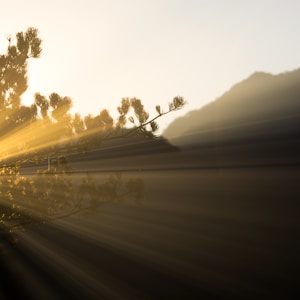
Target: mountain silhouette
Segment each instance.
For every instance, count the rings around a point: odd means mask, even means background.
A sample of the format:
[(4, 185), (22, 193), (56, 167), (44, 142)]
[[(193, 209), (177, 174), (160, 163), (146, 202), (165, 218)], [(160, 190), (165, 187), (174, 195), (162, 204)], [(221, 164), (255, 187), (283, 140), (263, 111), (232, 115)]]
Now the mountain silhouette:
[(235, 85), (228, 91), (211, 103), (198, 110), (192, 111), (182, 117), (177, 119), (163, 132), (163, 136), (176, 145), (182, 147), (194, 145), (200, 145), (223, 142), (275, 138), (299, 135), (300, 131), (300, 69), (275, 75), (262, 72), (257, 72), (253, 74), (248, 78)]
[[(166, 129), (162, 136), (154, 139), (145, 137), (141, 134), (122, 140), (111, 140), (106, 142), (99, 148), (94, 149), (83, 155), (79, 154), (69, 155), (70, 162), (76, 162), (84, 160), (85, 164), (90, 161), (101, 161), (101, 168), (108, 169), (113, 168), (123, 170), (134, 168), (154, 167), (161, 168), (167, 165), (177, 166), (181, 163), (188, 165), (218, 165), (226, 163), (225, 165), (257, 163), (291, 163), (300, 162), (298, 153), (300, 153), (300, 69), (276, 75), (269, 74), (264, 72), (256, 72), (249, 77), (235, 85), (228, 91), (211, 103), (176, 120)], [(197, 150), (187, 154), (185, 150)], [(97, 167), (98, 163), (90, 166), (92, 169)]]

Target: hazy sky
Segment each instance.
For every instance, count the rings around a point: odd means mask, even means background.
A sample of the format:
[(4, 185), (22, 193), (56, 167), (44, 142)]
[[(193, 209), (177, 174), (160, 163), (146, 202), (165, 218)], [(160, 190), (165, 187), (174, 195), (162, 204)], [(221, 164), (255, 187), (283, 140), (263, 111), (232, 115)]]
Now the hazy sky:
[(163, 130), (171, 120), (193, 109), (198, 108), (220, 96), (234, 84), (249, 76), (256, 71), (264, 71), (276, 74), (282, 72), (300, 68), (300, 1), (296, 0), (108, 0), (26, 0), (16, 1), (1, 1), (0, 34), (0, 54), (4, 53), (7, 46), (6, 37), (19, 31), (24, 31), (30, 26), (38, 28), (43, 42), (43, 52), (40, 59), (31, 61), (29, 68), (29, 89), (24, 99), (27, 103), (33, 100), (33, 93), (38, 92), (48, 95), (52, 92), (56, 92), (63, 96), (70, 96), (74, 102), (74, 110), (84, 115), (98, 113), (104, 108), (108, 108), (112, 115), (116, 115), (116, 109), (122, 97), (139, 97), (150, 112), (154, 113), (154, 105), (159, 104), (166, 107), (175, 95), (184, 96), (188, 102), (185, 109), (159, 121), (160, 126)]

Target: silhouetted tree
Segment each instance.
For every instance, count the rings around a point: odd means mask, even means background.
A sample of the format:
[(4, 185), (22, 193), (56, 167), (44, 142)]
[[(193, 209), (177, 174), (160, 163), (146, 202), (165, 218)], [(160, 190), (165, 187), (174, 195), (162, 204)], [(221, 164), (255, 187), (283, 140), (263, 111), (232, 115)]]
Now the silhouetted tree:
[[(105, 142), (111, 140), (120, 140), (136, 135), (154, 139), (158, 125), (155, 120), (166, 114), (179, 109), (185, 105), (185, 100), (181, 97), (175, 97), (169, 105), (168, 110), (164, 112), (158, 104), (156, 107), (157, 115), (150, 119), (140, 99), (134, 98), (123, 98), (118, 108), (119, 116), (115, 122), (111, 116), (108, 110), (103, 108), (97, 116), (90, 115), (83, 117), (76, 113), (73, 117), (70, 112), (72, 105), (72, 98), (52, 93), (48, 97), (36, 92), (34, 96), (34, 103), (28, 107), (21, 103), (21, 97), (27, 88), (27, 59), (40, 57), (41, 51), (41, 40), (38, 36), (38, 29), (30, 28), (25, 32), (18, 32), (15, 40), (9, 39), (7, 53), (0, 56), (0, 141), (2, 145), (0, 153), (0, 229), (16, 227), (22, 224), (49, 219), (61, 212), (75, 213), (84, 209), (94, 210), (102, 204), (114, 201), (122, 201), (131, 194), (137, 202), (141, 200), (143, 193), (143, 182), (141, 178), (130, 178), (125, 180), (120, 173), (112, 175), (102, 182), (97, 182), (91, 174), (87, 174), (82, 178), (80, 183), (75, 183), (71, 175), (72, 169), (68, 162), (66, 154), (86, 151), (100, 146)], [(39, 171), (37, 175), (29, 178), (20, 175), (21, 162), (30, 161), (36, 162), (48, 160), (48, 168)], [(126, 127), (129, 121), (130, 127)]]
[(29, 58), (36, 58), (40, 56), (41, 52), (41, 40), (38, 36), (38, 31), (34, 28), (30, 28), (25, 32), (18, 32), (16, 35), (16, 41), (13, 45), (11, 37), (9, 39), (9, 43), (6, 54), (0, 56), (0, 113), (1, 121), (12, 126), (18, 125), (32, 119), (35, 115), (35, 111), (33, 107), (24, 108), (21, 104), (21, 96), (28, 89), (27, 80), (27, 63)]

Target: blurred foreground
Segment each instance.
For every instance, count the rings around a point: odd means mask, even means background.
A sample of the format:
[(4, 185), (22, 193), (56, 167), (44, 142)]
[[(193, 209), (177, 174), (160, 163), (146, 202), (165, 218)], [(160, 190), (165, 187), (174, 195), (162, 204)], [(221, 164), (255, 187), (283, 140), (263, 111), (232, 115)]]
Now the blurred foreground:
[[(300, 172), (296, 156), (285, 156), (283, 150), (268, 154), (258, 144), (251, 147), (243, 146), (244, 152), (239, 146), (192, 149), (181, 152), (138, 155), (100, 159), (92, 156), (87, 161), (74, 160), (75, 176), (80, 176), (88, 169), (95, 180), (101, 180), (114, 171), (122, 172), (124, 178), (137, 177), (144, 181), (144, 197), (138, 202), (131, 199), (103, 204), (93, 211), (76, 214), (43, 224), (27, 226), (25, 230), (17, 232), (17, 244), (3, 243), (1, 255), (2, 278), (0, 299), (5, 299), (13, 296), (32, 299), (256, 299), (297, 299), (300, 261), (299, 181)], [(24, 171), (28, 177), (33, 170), (28, 167)]]

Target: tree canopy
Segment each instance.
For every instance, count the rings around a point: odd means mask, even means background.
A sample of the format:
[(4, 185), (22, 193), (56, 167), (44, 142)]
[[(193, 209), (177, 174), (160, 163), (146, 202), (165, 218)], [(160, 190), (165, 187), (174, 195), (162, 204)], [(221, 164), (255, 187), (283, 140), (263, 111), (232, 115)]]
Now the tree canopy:
[[(81, 183), (75, 187), (69, 175), (71, 169), (64, 154), (82, 152), (99, 147), (106, 141), (127, 139), (136, 135), (148, 138), (155, 138), (158, 127), (156, 120), (164, 115), (182, 108), (186, 103), (183, 97), (177, 96), (168, 104), (167, 110), (163, 110), (160, 105), (156, 105), (157, 115), (151, 118), (140, 99), (134, 98), (122, 98), (120, 104), (117, 108), (119, 115), (114, 121), (107, 109), (103, 109), (96, 115), (81, 116), (79, 113), (71, 114), (72, 100), (69, 96), (62, 96), (54, 92), (47, 96), (41, 94), (37, 92), (34, 96), (33, 103), (27, 106), (22, 103), (21, 98), (28, 87), (27, 73), (28, 60), (38, 58), (42, 52), (42, 41), (36, 28), (29, 28), (24, 32), (18, 32), (14, 38), (8, 38), (8, 44), (6, 53), (0, 56), (0, 198), (0, 226), (25, 216), (49, 215), (50, 211), (56, 211), (65, 207), (77, 208), (82, 205), (81, 198), (73, 195), (88, 193), (91, 207), (96, 207), (101, 203), (122, 198), (129, 193), (134, 194), (136, 199), (140, 199), (142, 192), (142, 181), (138, 178), (131, 178), (125, 181), (120, 174), (111, 175), (105, 182), (95, 183), (90, 175), (83, 177)], [(33, 178), (27, 178), (20, 175), (20, 168), (24, 162), (46, 160), (50, 155), (57, 158), (52, 168), (43, 171)], [(54, 176), (47, 177), (43, 176), (50, 173)]]

